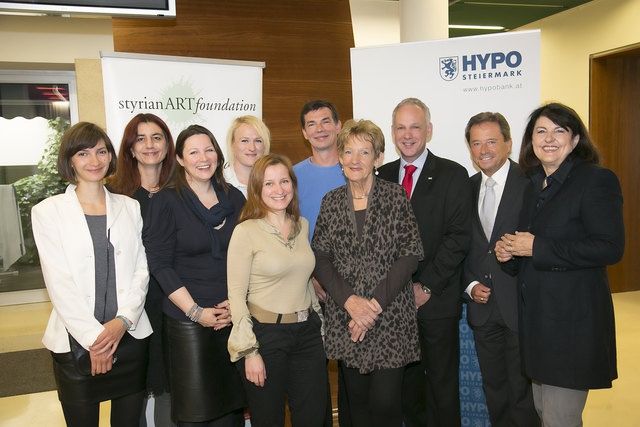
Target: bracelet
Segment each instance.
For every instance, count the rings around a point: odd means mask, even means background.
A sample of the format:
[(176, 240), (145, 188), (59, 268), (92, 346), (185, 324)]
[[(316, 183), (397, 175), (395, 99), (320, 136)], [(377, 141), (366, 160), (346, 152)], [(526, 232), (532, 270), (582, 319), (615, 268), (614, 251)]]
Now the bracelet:
[(202, 315), (203, 313), (204, 308), (199, 306), (198, 307), (196, 311), (191, 319), (193, 322), (197, 323)]
[(127, 331), (131, 330), (132, 324), (132, 322), (123, 316), (121, 315), (119, 315), (115, 317), (119, 319), (125, 324)]
[(185, 315), (189, 318), (191, 319), (191, 318), (196, 311), (198, 307), (199, 307), (197, 303), (194, 303), (192, 307), (190, 309)]
[(203, 310), (202, 306), (201, 308), (197, 303), (194, 303), (190, 310), (185, 314), (191, 321), (196, 322), (198, 321), (202, 314)]

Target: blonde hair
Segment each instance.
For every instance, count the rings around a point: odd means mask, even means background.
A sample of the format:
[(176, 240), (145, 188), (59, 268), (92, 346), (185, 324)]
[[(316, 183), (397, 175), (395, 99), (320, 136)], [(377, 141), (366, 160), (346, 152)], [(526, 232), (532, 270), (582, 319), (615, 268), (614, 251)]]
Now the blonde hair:
[(232, 148), (235, 132), (242, 124), (247, 124), (254, 128), (263, 141), (264, 147), (264, 155), (268, 154), (270, 149), (270, 132), (267, 126), (260, 118), (251, 115), (239, 116), (233, 120), (226, 136), (227, 154), (227, 162), (229, 166), (232, 166), (235, 160)]

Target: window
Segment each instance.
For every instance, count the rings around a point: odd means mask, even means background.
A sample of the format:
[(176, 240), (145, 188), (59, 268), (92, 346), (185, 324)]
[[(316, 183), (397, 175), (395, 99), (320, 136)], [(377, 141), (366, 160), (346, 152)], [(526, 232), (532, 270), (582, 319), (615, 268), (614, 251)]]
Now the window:
[(0, 71), (0, 292), (33, 290), (45, 288), (31, 231), (30, 208), (41, 199), (60, 192), (65, 186), (58, 178), (55, 168), (56, 147), (50, 149), (52, 145), (59, 142), (60, 135), (69, 125), (78, 121), (75, 75), (73, 71)]

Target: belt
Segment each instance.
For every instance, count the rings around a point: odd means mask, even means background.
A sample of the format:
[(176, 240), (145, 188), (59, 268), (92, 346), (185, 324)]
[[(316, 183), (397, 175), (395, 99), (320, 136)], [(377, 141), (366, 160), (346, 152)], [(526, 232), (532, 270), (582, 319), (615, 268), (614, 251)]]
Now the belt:
[(247, 302), (248, 308), (252, 316), (261, 323), (276, 324), (287, 324), (303, 322), (307, 320), (311, 312), (312, 308), (310, 307), (304, 310), (291, 313), (284, 313), (284, 314), (272, 312), (264, 309), (254, 304)]

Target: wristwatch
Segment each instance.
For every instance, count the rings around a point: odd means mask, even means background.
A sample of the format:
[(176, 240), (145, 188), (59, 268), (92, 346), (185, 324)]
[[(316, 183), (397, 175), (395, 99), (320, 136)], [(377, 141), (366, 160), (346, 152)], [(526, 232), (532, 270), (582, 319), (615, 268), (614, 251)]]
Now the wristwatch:
[(426, 294), (430, 294), (432, 293), (431, 289), (429, 289), (426, 285), (422, 284), (421, 287), (424, 293)]

